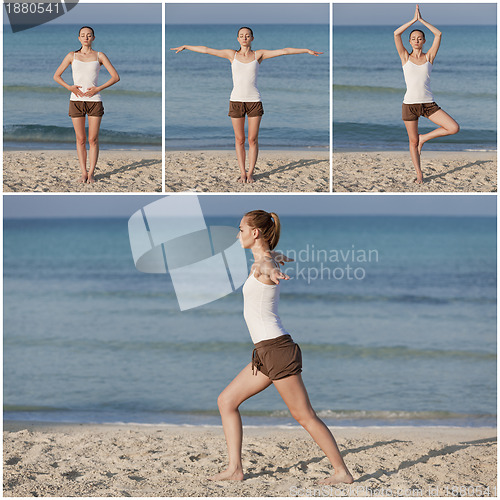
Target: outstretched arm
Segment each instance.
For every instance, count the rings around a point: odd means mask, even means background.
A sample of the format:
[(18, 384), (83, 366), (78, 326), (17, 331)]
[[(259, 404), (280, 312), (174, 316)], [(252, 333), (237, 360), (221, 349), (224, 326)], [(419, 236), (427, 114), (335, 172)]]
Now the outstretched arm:
[(204, 46), (197, 46), (183, 45), (176, 48), (169, 49), (175, 51), (178, 53), (184, 50), (188, 50), (199, 53), (211, 55), (231, 60), (235, 57), (234, 56), (235, 50), (229, 49), (222, 49), (220, 50), (211, 48)]
[(285, 49), (271, 50), (256, 50), (256, 59), (260, 61), (284, 55), (303, 54), (308, 54), (318, 56), (324, 52), (313, 51), (309, 49), (303, 48), (283, 48)]
[[(265, 257), (260, 260), (255, 262), (252, 266), (252, 271), (255, 277), (257, 278), (262, 275), (268, 278), (272, 283), (278, 284), (281, 279), (287, 280), (290, 279), (288, 275), (285, 274), (280, 271), (279, 266), (275, 261), (273, 257), (278, 254), (282, 258), (287, 259), (286, 257), (280, 254), (273, 252), (269, 252)], [(290, 258), (287, 261), (291, 260)]]
[(411, 21), (404, 24), (398, 28), (394, 31), (394, 39), (397, 51), (401, 59), (403, 66), (408, 60), (409, 55), (408, 52), (404, 46), (401, 37), (402, 33), (408, 28), (415, 23), (418, 19), (420, 14), (418, 4), (416, 7), (415, 13)]
[(442, 32), (429, 23), (422, 18), (417, 5), (418, 15), (418, 20), (433, 33), (434, 37), (433, 43), (431, 47), (427, 53), (427, 57), (430, 63), (433, 64), (435, 58), (440, 47)]

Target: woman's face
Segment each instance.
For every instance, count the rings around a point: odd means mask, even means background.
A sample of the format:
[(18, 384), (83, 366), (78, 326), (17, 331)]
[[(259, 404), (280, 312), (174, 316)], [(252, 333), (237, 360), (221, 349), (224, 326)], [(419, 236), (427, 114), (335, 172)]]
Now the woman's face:
[(416, 31), (411, 34), (410, 39), (410, 45), (411, 45), (413, 49), (421, 49), (423, 46), (425, 42), (425, 38), (420, 31)]
[(238, 36), (237, 39), (241, 46), (242, 47), (249, 46), (254, 39), (249, 29), (243, 28), (238, 32)]
[(238, 236), (237, 237), (240, 241), (241, 246), (244, 248), (251, 248), (258, 234), (258, 230), (250, 227), (247, 222), (245, 217), (243, 217), (240, 223)]
[(91, 30), (87, 28), (84, 28), (80, 31), (78, 39), (83, 47), (90, 47), (95, 38)]

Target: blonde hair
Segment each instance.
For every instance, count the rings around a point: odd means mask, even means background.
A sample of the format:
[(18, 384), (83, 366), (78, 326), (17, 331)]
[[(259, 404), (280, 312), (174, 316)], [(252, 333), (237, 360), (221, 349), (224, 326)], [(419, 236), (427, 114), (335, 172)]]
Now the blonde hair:
[(269, 213), (263, 210), (256, 210), (245, 213), (245, 216), (248, 224), (251, 228), (260, 230), (263, 239), (268, 242), (271, 251), (277, 246), (280, 236), (280, 230), (281, 226), (279, 218), (277, 214), (273, 212)]

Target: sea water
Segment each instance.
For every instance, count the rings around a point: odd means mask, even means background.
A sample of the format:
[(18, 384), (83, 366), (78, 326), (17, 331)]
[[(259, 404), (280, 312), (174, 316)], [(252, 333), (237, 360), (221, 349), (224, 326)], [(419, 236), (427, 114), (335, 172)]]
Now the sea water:
[[(259, 147), (268, 149), (309, 148), (329, 148), (330, 97), (329, 84), (329, 25), (252, 25), (255, 39), (251, 48), (276, 50), (286, 47), (308, 48), (325, 53), (317, 57), (308, 54), (290, 55), (264, 60), (259, 67), (257, 84), (262, 97), (264, 112), (259, 135)], [(166, 148), (177, 149), (234, 148), (234, 133), (228, 113), (232, 82), (231, 65), (228, 60), (217, 57), (185, 50), (177, 54), (169, 49), (183, 45), (202, 45), (217, 49), (238, 49), (237, 32), (239, 26), (227, 25), (169, 25), (167, 5), (166, 48)]]
[[(278, 249), (296, 259), (285, 267), (292, 279), (281, 284), (280, 313), (284, 326), (303, 349), (303, 375), (313, 406), (329, 425), (496, 425), (496, 219), (492, 217), (436, 217), (380, 216), (302, 217), (282, 216), (283, 232)], [(181, 312), (169, 276), (139, 273), (134, 267), (128, 238), (127, 219), (6, 219), (4, 225), (4, 418), (8, 419), (77, 422), (126, 422), (180, 424), (220, 424), (216, 402), (218, 394), (250, 360), (253, 347), (243, 318), (241, 289), (208, 305)], [(246, 425), (294, 425), (277, 391), (272, 387), (243, 404), (241, 411)], [(224, 217), (206, 217), (207, 225), (234, 225), (236, 234), (240, 213)]]
[[(74, 130), (68, 112), (70, 93), (53, 80), (54, 73), (69, 52), (81, 48), (77, 39), (79, 26), (69, 25), (45, 24), (22, 32), (12, 33), (8, 27), (4, 31), (4, 62), (3, 67), (4, 89), (4, 145), (8, 148), (74, 148)], [(157, 25), (120, 24), (93, 24), (96, 36), (92, 49), (104, 52), (120, 75), (120, 82), (101, 92), (105, 113), (102, 120), (99, 138), (101, 147), (152, 148), (161, 147), (162, 97), (162, 79), (161, 22)], [(98, 83), (102, 85), (109, 77), (107, 70), (101, 65)], [(73, 84), (71, 66), (62, 75), (66, 83)], [(127, 33), (133, 33), (134, 44), (123, 44)], [(39, 49), (42, 44), (44, 50), (42, 56)]]
[[(393, 32), (396, 26), (336, 26), (334, 10), (333, 45), (333, 97), (334, 149), (339, 150), (398, 150), (407, 149), (408, 140), (406, 130), (401, 119), (401, 106), (406, 89), (400, 60), (394, 44)], [(496, 26), (487, 26), (440, 26), (442, 41), (431, 73), (431, 86), (436, 102), (461, 125), (460, 133), (452, 136), (434, 139), (425, 145), (426, 150), (496, 150), (497, 117), (496, 40)], [(419, 127), (423, 133), (430, 131), (434, 126), (428, 119), (420, 118)], [(427, 30), (427, 50), (432, 42), (432, 34)], [(406, 47), (411, 50), (407, 41), (409, 30), (402, 36)]]

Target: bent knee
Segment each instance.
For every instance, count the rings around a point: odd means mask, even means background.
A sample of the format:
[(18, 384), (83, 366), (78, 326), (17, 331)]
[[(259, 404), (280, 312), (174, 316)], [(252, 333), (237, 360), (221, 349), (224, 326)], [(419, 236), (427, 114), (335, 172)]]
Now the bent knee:
[(455, 122), (452, 126), (448, 128), (450, 135), (452, 135), (457, 134), (460, 130), (460, 126)]
[(218, 407), (221, 412), (229, 410), (229, 411), (234, 410), (236, 410), (239, 406), (239, 404), (230, 396), (222, 392), (218, 397), (217, 399), (217, 403)]
[(318, 418), (315, 412), (312, 409), (308, 411), (292, 412), (292, 416), (301, 426), (306, 427), (309, 423), (314, 421), (318, 419)]

